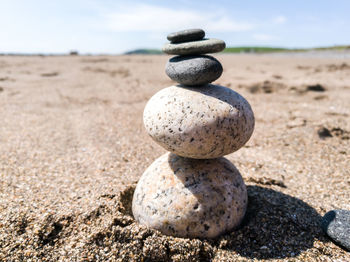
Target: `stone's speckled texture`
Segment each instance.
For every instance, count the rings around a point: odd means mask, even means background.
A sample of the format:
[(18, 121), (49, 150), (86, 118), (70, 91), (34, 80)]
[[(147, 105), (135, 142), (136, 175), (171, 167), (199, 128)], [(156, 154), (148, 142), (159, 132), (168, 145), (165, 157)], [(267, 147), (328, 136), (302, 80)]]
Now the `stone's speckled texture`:
[(189, 30), (185, 30), (172, 33), (167, 36), (167, 39), (173, 43), (185, 42), (199, 40), (203, 39), (205, 35), (205, 32), (201, 29), (187, 29)]
[(214, 53), (219, 52), (225, 49), (226, 45), (224, 41), (217, 39), (205, 39), (201, 40), (182, 43), (168, 43), (163, 46), (162, 50), (164, 53), (178, 55), (196, 55), (210, 53)]
[(254, 127), (254, 114), (248, 102), (238, 93), (228, 88), (216, 85), (209, 84), (205, 86), (196, 87), (172, 86), (161, 90), (154, 95), (148, 102), (144, 110), (144, 116), (143, 116), (145, 127), (148, 133), (156, 142), (167, 150), (181, 156), (199, 159), (207, 159), (220, 157), (231, 153), (239, 149), (248, 141), (252, 134)]
[(180, 237), (186, 237), (213, 238), (238, 226), (242, 220), (246, 211), (247, 201), (247, 193), (245, 184), (239, 172), (231, 162), (224, 158), (208, 160), (200, 160), (185, 158), (170, 153), (166, 153), (155, 161), (144, 173), (141, 177), (134, 192), (132, 207), (133, 214), (136, 220), (140, 223), (160, 231), (165, 234)]
[(223, 68), (221, 64), (218, 60), (211, 56), (206, 56), (203, 55), (199, 56), (178, 56), (171, 58), (168, 62), (166, 66), (166, 74), (173, 80), (181, 84), (193, 86), (207, 84), (212, 82), (219, 78), (222, 74)]
[(329, 237), (349, 251), (350, 251), (350, 210), (334, 210), (327, 212), (322, 219), (322, 221), (321, 225), (323, 230)]

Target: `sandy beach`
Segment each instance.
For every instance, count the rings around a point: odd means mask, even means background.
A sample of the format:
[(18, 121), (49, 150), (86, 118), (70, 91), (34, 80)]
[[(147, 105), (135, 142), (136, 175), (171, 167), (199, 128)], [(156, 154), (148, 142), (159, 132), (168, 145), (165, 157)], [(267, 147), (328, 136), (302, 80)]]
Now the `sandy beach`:
[(252, 106), (256, 121), (253, 136), (243, 148), (227, 157), (240, 171), (247, 185), (249, 202), (247, 214), (241, 227), (216, 239), (185, 239), (166, 236), (138, 224), (133, 220), (130, 209), (133, 190), (144, 170), (158, 157), (166, 152), (148, 136), (143, 126), (142, 114), (146, 103), (151, 96), (163, 88), (174, 84), (164, 72), (168, 56), (0, 56), (0, 261), (206, 261), (284, 260), (289, 261), (350, 261), (350, 254), (332, 242), (320, 229), (320, 219), (328, 211), (334, 209), (350, 209), (350, 56), (313, 55), (228, 55), (214, 55), (223, 64), (224, 72), (216, 83), (231, 88), (244, 96)]

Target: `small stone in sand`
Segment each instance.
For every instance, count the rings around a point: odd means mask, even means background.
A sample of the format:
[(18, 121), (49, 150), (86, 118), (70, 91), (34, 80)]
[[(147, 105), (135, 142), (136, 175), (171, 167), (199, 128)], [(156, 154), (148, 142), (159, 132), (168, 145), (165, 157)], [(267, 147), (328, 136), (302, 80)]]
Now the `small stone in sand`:
[(172, 33), (167, 36), (167, 39), (173, 43), (186, 42), (204, 39), (205, 33), (202, 29), (187, 29), (189, 30), (185, 30)]
[(328, 137), (332, 137), (332, 135), (330, 131), (328, 131), (330, 130), (324, 127), (320, 127), (322, 128), (319, 128), (317, 132), (318, 136), (322, 139), (324, 139)]
[(314, 84), (316, 85), (311, 85), (307, 86), (307, 91), (322, 92), (326, 91), (326, 90), (323, 86), (319, 84)]
[(327, 212), (322, 219), (322, 221), (321, 225), (324, 232), (332, 239), (337, 243), (343, 247), (350, 251), (350, 210), (333, 210), (328, 212)]

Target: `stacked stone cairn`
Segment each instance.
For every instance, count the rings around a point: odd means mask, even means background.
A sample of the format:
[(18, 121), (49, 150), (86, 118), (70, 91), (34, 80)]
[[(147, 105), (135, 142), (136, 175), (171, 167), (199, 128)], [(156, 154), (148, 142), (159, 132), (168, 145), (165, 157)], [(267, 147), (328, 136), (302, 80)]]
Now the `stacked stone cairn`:
[(171, 41), (162, 48), (164, 53), (178, 55), (170, 59), (166, 66), (166, 72), (168, 76), (179, 84), (162, 89), (149, 100), (144, 110), (144, 124), (148, 133), (155, 141), (169, 152), (156, 159), (146, 170), (141, 177), (134, 192), (132, 207), (134, 217), (139, 223), (158, 230), (165, 234), (177, 237), (200, 238), (214, 238), (225, 232), (235, 229), (241, 222), (245, 214), (247, 206), (247, 193), (245, 184), (239, 172), (233, 164), (223, 157), (241, 148), (251, 137), (254, 127), (254, 115), (249, 103), (239, 94), (231, 89), (219, 85), (209, 84), (221, 76), (223, 69), (219, 61), (213, 57), (203, 54), (219, 52), (225, 48), (225, 42), (217, 39), (204, 39), (205, 32), (200, 29), (191, 29), (169, 34), (167, 38)]

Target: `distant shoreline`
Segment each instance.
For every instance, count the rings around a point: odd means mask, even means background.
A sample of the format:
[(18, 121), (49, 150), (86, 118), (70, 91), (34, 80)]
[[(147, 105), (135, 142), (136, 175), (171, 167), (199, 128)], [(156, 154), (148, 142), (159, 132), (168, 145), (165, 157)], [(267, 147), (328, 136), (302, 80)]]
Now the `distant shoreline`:
[[(350, 58), (350, 51), (309, 51), (305, 52), (279, 52), (257, 53), (229, 53), (221, 52), (213, 55), (228, 56), (279, 56), (302, 57), (308, 57), (341, 58)], [(10, 53), (8, 54), (0, 54), (0, 58), (3, 57), (44, 57), (42, 58), (49, 57), (73, 57), (68, 54), (20, 54)], [(76, 57), (108, 57), (129, 56), (170, 56), (166, 54), (81, 54)]]
[[(253, 46), (228, 47), (222, 52), (219, 54), (294, 54), (305, 54), (318, 53), (322, 54), (327, 53), (348, 54), (350, 51), (350, 45), (340, 45), (338, 46), (323, 47), (311, 48), (291, 48), (275, 47)], [(149, 49), (137, 49), (125, 52), (120, 54), (116, 53), (81, 53), (81, 54), (77, 51), (70, 51), (66, 53), (25, 53), (7, 52), (1, 53), (0, 51), (0, 56), (108, 56), (131, 55), (161, 55), (164, 53), (159, 49)]]

